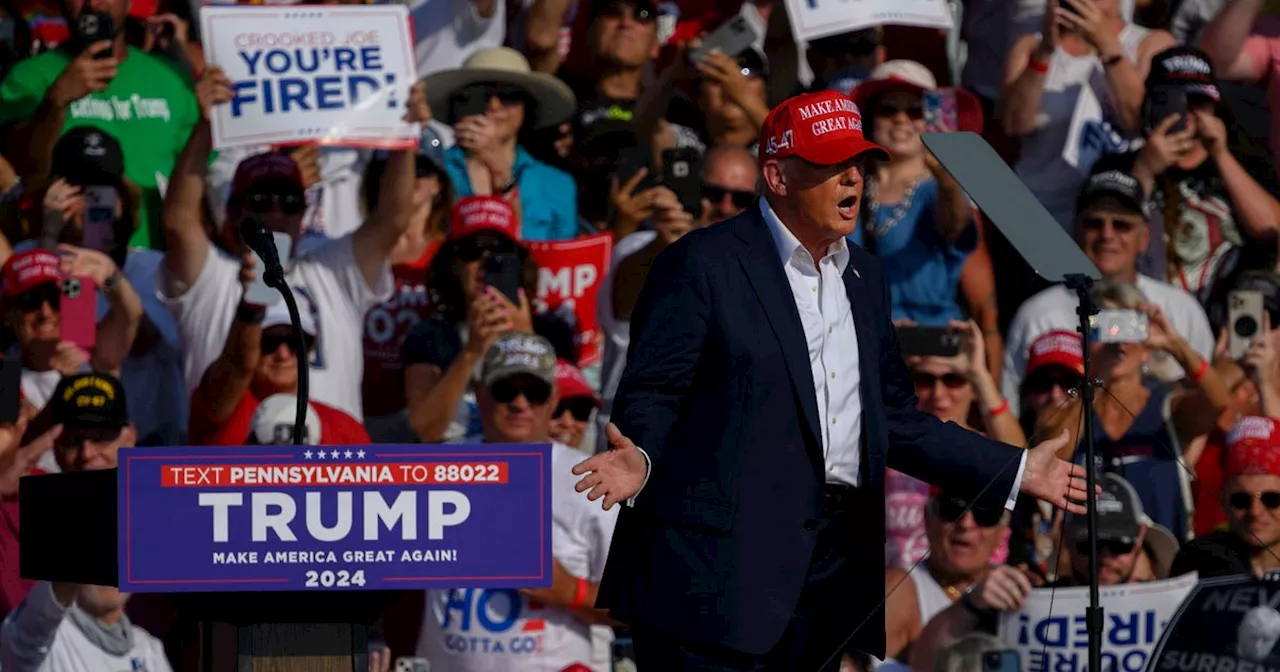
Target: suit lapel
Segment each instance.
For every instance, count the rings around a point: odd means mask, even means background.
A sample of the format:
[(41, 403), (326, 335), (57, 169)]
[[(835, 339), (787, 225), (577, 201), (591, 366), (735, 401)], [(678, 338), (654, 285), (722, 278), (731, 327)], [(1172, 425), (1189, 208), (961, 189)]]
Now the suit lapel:
[(779, 342), (793, 388), (802, 409), (810, 446), (822, 464), (821, 436), (818, 430), (818, 412), (807, 342), (790, 283), (785, 273), (776, 245), (756, 203), (737, 222), (737, 235), (747, 243), (745, 253), (739, 256), (739, 260), (757, 298), (762, 305), (772, 330)]

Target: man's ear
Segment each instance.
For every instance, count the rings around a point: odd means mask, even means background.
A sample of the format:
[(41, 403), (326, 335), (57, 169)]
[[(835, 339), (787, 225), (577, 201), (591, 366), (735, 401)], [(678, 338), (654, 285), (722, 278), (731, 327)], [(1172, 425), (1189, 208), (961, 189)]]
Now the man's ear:
[(1142, 549), (1145, 541), (1145, 537), (1149, 528), (1148, 523), (1142, 522), (1140, 526), (1139, 532), (1134, 543), (1134, 546), (1131, 552), (1136, 553)]
[(766, 162), (762, 168), (761, 180), (766, 194), (771, 193), (781, 196), (787, 196), (787, 182), (786, 175), (781, 163), (775, 160), (771, 160)]
[(136, 446), (137, 436), (136, 426), (129, 424), (122, 429), (120, 440), (121, 447), (132, 447)]

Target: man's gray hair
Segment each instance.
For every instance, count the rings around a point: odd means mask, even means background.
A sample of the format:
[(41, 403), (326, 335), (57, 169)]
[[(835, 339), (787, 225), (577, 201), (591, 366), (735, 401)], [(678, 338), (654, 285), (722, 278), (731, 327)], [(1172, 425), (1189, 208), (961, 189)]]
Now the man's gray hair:
[(934, 662), (934, 672), (980, 672), (983, 668), (983, 655), (990, 652), (1011, 648), (1002, 641), (989, 634), (974, 631), (938, 650)]
[(1148, 303), (1148, 299), (1142, 291), (1134, 284), (1124, 283), (1104, 278), (1093, 281), (1091, 296), (1096, 306), (1102, 309), (1137, 309), (1142, 305)]

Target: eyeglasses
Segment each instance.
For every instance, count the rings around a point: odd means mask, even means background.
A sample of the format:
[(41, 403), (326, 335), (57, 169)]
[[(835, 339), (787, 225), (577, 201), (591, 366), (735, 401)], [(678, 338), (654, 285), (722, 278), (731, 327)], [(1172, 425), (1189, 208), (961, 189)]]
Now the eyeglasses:
[(1246, 511), (1250, 509), (1254, 500), (1258, 499), (1267, 510), (1272, 511), (1280, 508), (1280, 492), (1271, 491), (1257, 493), (1237, 492), (1230, 495), (1228, 501), (1231, 508), (1237, 511)]
[(1056, 367), (1047, 368), (1059, 368), (1059, 370), (1038, 370), (1026, 378), (1023, 387), (1026, 394), (1041, 394), (1050, 392), (1056, 387), (1065, 391), (1073, 389), (1078, 389), (1084, 376)]
[(12, 299), (12, 305), (19, 311), (23, 313), (30, 313), (38, 311), (46, 304), (55, 310), (59, 307), (61, 294), (57, 284), (51, 282), (40, 285), (17, 296)]
[(948, 523), (955, 523), (961, 520), (965, 513), (971, 513), (977, 526), (985, 528), (995, 527), (1000, 524), (1004, 516), (1004, 510), (998, 509), (971, 507), (963, 500), (946, 497), (938, 497), (933, 499), (931, 504), (934, 514), (940, 519)]
[(539, 406), (547, 402), (551, 394), (551, 387), (541, 381), (513, 379), (504, 379), (493, 383), (490, 387), (490, 393), (494, 400), (500, 403), (509, 403), (513, 401), (519, 396), (524, 396), (529, 403), (535, 406)]
[(910, 105), (902, 106), (889, 103), (882, 103), (876, 107), (875, 117), (891, 118), (900, 113), (905, 113), (911, 121), (917, 121), (924, 118), (924, 111), (922, 105)]
[[(296, 357), (298, 354), (295, 336), (291, 333), (265, 333), (260, 337), (261, 353), (264, 355), (269, 355), (278, 351), (281, 345), (286, 346)], [(303, 338), (305, 346), (310, 348), (310, 337), (304, 334)]]
[(552, 416), (554, 418), (559, 418), (566, 412), (571, 413), (574, 419), (580, 422), (587, 422), (590, 418), (592, 412), (595, 407), (594, 401), (590, 398), (580, 397), (561, 400)]
[(726, 196), (731, 197), (734, 207), (740, 209), (746, 209), (755, 200), (755, 193), (751, 191), (736, 190), (703, 182), (702, 189), (702, 194), (708, 201), (714, 204), (722, 202)]
[(1142, 222), (1137, 220), (1112, 217), (1091, 217), (1081, 220), (1080, 226), (1083, 230), (1088, 231), (1098, 232), (1102, 231), (1108, 222), (1109, 222), (1115, 233), (1123, 235), (1130, 233), (1136, 229)]
[[(1133, 542), (1114, 538), (1112, 539), (1098, 539), (1098, 550), (1099, 556), (1121, 556), (1129, 554), (1133, 549)], [(1075, 546), (1077, 553), (1083, 556), (1088, 556), (1090, 552), (1088, 539), (1084, 539), (1076, 542)]]
[(269, 214), (274, 208), (287, 215), (294, 215), (301, 214), (306, 208), (305, 196), (300, 192), (286, 193), (260, 192), (252, 192), (244, 194), (243, 201), (245, 209), (254, 214)]
[(465, 262), (472, 262), (479, 261), (487, 252), (491, 253), (508, 252), (513, 251), (514, 248), (510, 241), (494, 236), (485, 235), (483, 236), (473, 235), (458, 241), (456, 249), (456, 255), (459, 260)]
[(912, 376), (916, 389), (933, 389), (938, 381), (941, 381), (946, 388), (951, 389), (959, 389), (968, 384), (968, 379), (961, 375), (956, 373), (948, 373), (940, 376), (922, 372), (913, 372)]

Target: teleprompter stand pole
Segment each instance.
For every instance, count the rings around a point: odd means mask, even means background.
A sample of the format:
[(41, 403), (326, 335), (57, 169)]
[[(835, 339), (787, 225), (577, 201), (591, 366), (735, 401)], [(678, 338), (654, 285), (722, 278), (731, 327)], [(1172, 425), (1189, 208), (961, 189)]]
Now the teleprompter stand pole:
[(1076, 293), (1079, 301), (1077, 312), (1079, 320), (1078, 329), (1081, 334), (1084, 375), (1081, 386), (1082, 414), (1086, 461), (1087, 513), (1089, 605), (1086, 610), (1086, 626), (1088, 642), (1088, 669), (1092, 672), (1101, 672), (1101, 654), (1104, 618), (1099, 596), (1098, 540), (1096, 493), (1099, 467), (1097, 461), (1094, 440), (1094, 392), (1097, 384), (1091, 376), (1090, 363), (1091, 317), (1097, 313), (1091, 297), (1092, 279), (1084, 274), (1069, 274), (1064, 277), (1065, 285)]

